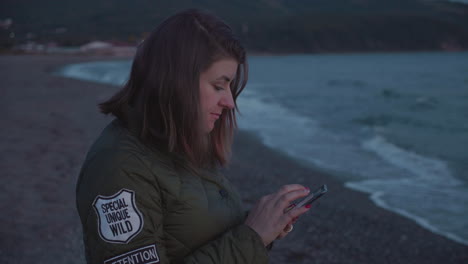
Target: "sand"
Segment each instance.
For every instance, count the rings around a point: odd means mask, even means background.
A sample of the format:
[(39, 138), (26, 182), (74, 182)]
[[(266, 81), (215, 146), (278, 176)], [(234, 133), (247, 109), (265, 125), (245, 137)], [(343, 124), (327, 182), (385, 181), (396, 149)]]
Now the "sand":
[[(89, 146), (101, 130), (111, 119), (98, 113), (96, 104), (112, 95), (119, 88), (111, 86), (64, 78), (53, 74), (55, 70), (66, 64), (97, 60), (113, 60), (109, 57), (52, 55), (0, 55), (1, 105), (0, 168), (2, 172), (2, 183), (0, 187), (0, 233), (0, 263), (85, 263), (80, 222), (75, 207), (75, 185), (80, 167)], [(290, 235), (276, 242), (271, 254), (271, 263), (468, 263), (468, 248), (422, 228), (412, 221), (377, 207), (364, 194), (347, 189), (330, 175), (292, 160), (282, 153), (268, 148), (253, 134), (241, 130), (236, 137), (232, 163), (225, 173), (239, 189), (247, 208), (263, 195), (276, 191), (283, 184), (298, 183), (314, 188), (324, 183), (329, 186), (329, 193), (313, 206), (311, 210), (299, 219)]]

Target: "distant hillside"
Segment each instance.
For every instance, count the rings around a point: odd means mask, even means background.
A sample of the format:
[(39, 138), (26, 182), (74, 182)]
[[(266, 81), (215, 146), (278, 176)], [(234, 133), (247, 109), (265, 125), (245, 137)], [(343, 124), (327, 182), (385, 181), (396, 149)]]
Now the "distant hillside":
[[(201, 1), (179, 0), (173, 1), (151, 0), (41, 0), (2, 0), (0, 5), (0, 46), (4, 48), (23, 43), (29, 40), (40, 42), (54, 41), (62, 45), (78, 45), (93, 40), (110, 40), (131, 43), (136, 43), (166, 17), (180, 10), (190, 7), (206, 9), (215, 13), (226, 20), (235, 30), (249, 49), (262, 52), (332, 52), (355, 51), (416, 50), (451, 50), (468, 49), (468, 5), (449, 1), (423, 0), (243, 0), (224, 1), (208, 0)], [(11, 18), (12, 24), (5, 23), (7, 18)], [(191, 2), (201, 2), (196, 5)]]

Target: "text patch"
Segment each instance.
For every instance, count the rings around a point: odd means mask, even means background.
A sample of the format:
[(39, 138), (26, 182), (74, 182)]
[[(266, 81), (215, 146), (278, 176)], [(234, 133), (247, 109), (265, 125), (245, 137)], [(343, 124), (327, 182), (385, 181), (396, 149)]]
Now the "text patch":
[(111, 196), (106, 196), (98, 195), (94, 201), (93, 206), (98, 217), (98, 231), (101, 238), (105, 241), (112, 243), (127, 243), (141, 231), (143, 226), (143, 218), (141, 213), (138, 209), (135, 202), (135, 194), (132, 190), (123, 189)]
[(143, 247), (123, 254), (112, 258), (105, 261), (104, 264), (125, 264), (129, 263), (136, 264), (146, 264), (159, 263), (159, 257), (155, 245), (151, 245), (149, 246)]

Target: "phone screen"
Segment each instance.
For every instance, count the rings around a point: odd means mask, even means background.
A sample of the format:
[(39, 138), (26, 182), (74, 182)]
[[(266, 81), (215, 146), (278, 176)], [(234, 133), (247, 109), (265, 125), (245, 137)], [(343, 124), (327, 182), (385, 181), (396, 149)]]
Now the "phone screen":
[[(306, 205), (310, 204), (325, 194), (328, 190), (326, 185), (325, 184), (310, 194), (298, 203), (295, 207), (297, 207), (305, 206)], [(285, 211), (286, 212), (290, 210), (294, 207), (288, 207)]]
[(322, 185), (322, 186), (310, 194), (296, 205), (296, 207), (299, 207), (304, 206), (310, 204), (325, 194), (328, 190), (326, 185)]

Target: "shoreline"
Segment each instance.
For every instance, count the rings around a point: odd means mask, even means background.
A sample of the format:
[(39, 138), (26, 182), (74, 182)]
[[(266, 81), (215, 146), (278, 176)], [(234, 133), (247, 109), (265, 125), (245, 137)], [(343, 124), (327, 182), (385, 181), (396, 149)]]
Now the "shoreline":
[[(354, 50), (332, 51), (306, 52), (273, 52), (257, 51), (251, 50), (247, 51), (248, 56), (256, 56), (260, 57), (267, 56), (275, 56), (280, 57), (284, 56), (323, 55), (353, 55), (358, 54), (362, 55), (369, 54), (402, 54), (433, 53), (464, 53), (468, 52), (468, 49), (451, 50), (449, 49), (430, 49), (408, 50), (402, 49), (400, 50)], [(82, 51), (72, 52), (33, 52), (13, 50), (4, 50), (0, 52), (0, 56), (52, 56), (76, 58), (90, 58), (93, 62), (95, 58), (99, 58), (105, 61), (117, 59), (131, 59), (134, 57), (136, 50), (136, 46), (128, 46), (127, 48), (135, 48), (135, 50), (131, 52), (116, 52), (111, 48), (108, 50), (105, 49), (87, 52)], [(79, 49), (79, 47), (73, 47), (71, 48)], [(116, 49), (120, 47), (112, 47)]]
[(468, 241), (452, 233), (442, 231), (427, 220), (422, 217), (416, 215), (406, 210), (395, 207), (389, 206), (384, 200), (380, 198), (383, 194), (380, 192), (374, 192), (366, 189), (359, 185), (359, 181), (355, 182), (345, 182), (344, 186), (354, 191), (358, 191), (363, 193), (368, 194), (370, 200), (377, 206), (388, 211), (393, 212), (403, 217), (405, 217), (413, 221), (420, 226), (435, 234), (442, 236), (448, 239), (465, 246), (468, 246)]
[[(7, 113), (3, 120), (6, 129), (2, 130), (1, 156), (6, 158), (1, 160), (0, 165), (5, 174), (1, 203), (4, 214), (0, 216), (3, 238), (1, 244), (0, 259), (1, 263), (49, 263), (54, 262), (85, 263), (81, 234), (81, 228), (74, 201), (74, 188), (81, 164), (90, 144), (110, 119), (98, 113), (96, 104), (112, 95), (119, 87), (65, 78), (51, 74), (56, 70), (67, 64), (91, 61), (123, 59), (106, 56), (73, 56), (55, 55), (22, 55), (0, 56), (1, 71), (4, 101), (3, 106)], [(329, 193), (313, 206), (311, 211), (298, 220), (292, 233), (282, 240), (276, 242), (271, 254), (271, 263), (414, 263), (418, 262), (435, 263), (457, 263), (468, 259), (467, 247), (430, 232), (408, 219), (374, 205), (368, 195), (348, 188), (323, 171), (303, 165), (277, 150), (266, 147), (259, 137), (252, 132), (238, 131), (234, 142), (232, 163), (224, 172), (239, 190), (246, 208), (251, 207), (260, 196), (276, 191), (282, 184), (301, 183), (313, 189), (324, 183), (329, 186)]]
[[(304, 184), (312, 189), (324, 184), (328, 185), (329, 193), (312, 206), (312, 210), (299, 219), (294, 228), (295, 233), (276, 243), (273, 255), (278, 261), (273, 263), (289, 263), (288, 256), (296, 256), (299, 263), (309, 263), (316, 261), (326, 263), (420, 263), (436, 263), (440, 261), (447, 263), (452, 263), (447, 257), (454, 256), (453, 263), (468, 259), (468, 247), (425, 229), (412, 220), (378, 206), (372, 200), (369, 194), (352, 189), (348, 187), (325, 170), (304, 162), (298, 162), (279, 150), (273, 149), (262, 144), (261, 138), (253, 132), (240, 130), (237, 134), (241, 139), (234, 143), (234, 154), (231, 169), (227, 170), (227, 175), (237, 186), (245, 186), (252, 176), (255, 180), (252, 190), (244, 191), (240, 190), (246, 205), (253, 206), (254, 202), (263, 195), (256, 192), (257, 186), (264, 186), (272, 193), (283, 184), (294, 183)], [(385, 256), (374, 255), (380, 250), (385, 250)], [(317, 245), (314, 241), (321, 241), (326, 244)], [(359, 251), (355, 259), (351, 257)], [(239, 179), (238, 175), (247, 175)], [(255, 159), (255, 164), (248, 166)], [(454, 249), (459, 247), (460, 251)], [(273, 163), (275, 168), (271, 167)]]

